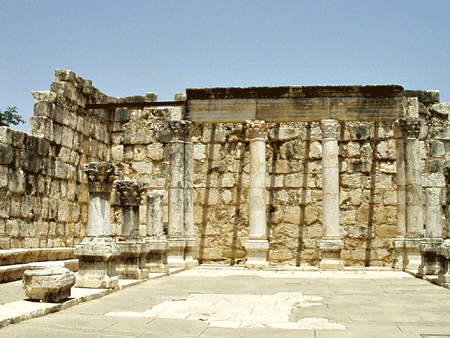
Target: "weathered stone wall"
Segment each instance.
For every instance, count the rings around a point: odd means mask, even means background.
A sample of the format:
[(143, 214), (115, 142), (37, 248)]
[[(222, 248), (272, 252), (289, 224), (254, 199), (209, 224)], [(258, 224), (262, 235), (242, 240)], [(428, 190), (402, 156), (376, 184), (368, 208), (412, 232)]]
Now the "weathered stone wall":
[[(99, 92), (92, 84), (69, 71), (57, 71), (49, 92), (32, 92), (36, 100), (34, 116), (30, 120), (30, 135), (0, 127), (0, 249), (72, 246), (80, 242), (86, 235), (88, 208), (88, 188), (82, 165), (94, 161), (112, 161), (117, 169), (117, 180), (138, 180), (148, 184), (149, 189), (164, 191), (164, 222), (168, 222), (168, 202), (170, 143), (172, 136), (168, 121), (179, 119), (180, 108), (142, 108), (122, 107), (99, 109), (85, 109), (88, 103), (131, 103), (156, 101), (156, 94), (123, 98), (111, 98)], [(392, 266), (394, 258), (393, 240), (397, 235), (397, 149), (393, 122), (341, 122), (339, 134), (340, 235), (345, 246), (340, 255), (346, 266)], [(277, 264), (304, 265), (318, 265), (321, 259), (320, 242), (326, 232), (322, 222), (322, 131), (318, 122), (268, 123), (266, 150), (266, 194), (269, 247), (269, 262)], [(248, 236), (249, 216), (248, 196), (250, 164), (249, 141), (246, 137), (247, 123), (219, 123), (215, 124), (193, 124), (192, 136), (194, 167), (194, 219), (199, 247), (198, 258), (200, 262), (241, 263), (247, 258), (245, 247)], [(422, 123), (420, 136), (421, 168), (423, 189), (430, 187), (443, 188), (441, 202), (444, 203), (445, 185), (442, 167), (450, 162), (450, 124), (448, 118), (449, 103), (439, 103), (438, 92), (405, 91), (406, 96), (410, 96), (407, 116), (418, 115)], [(120, 237), (122, 217), (117, 192), (112, 190), (112, 235)], [(140, 208), (140, 233), (145, 236), (147, 199), (143, 198)], [(424, 194), (424, 215), (426, 215), (426, 199)], [(444, 218), (441, 223), (445, 233)]]
[(85, 80), (70, 71), (55, 70), (55, 78), (50, 91), (40, 92), (33, 92), (36, 102), (29, 126), (30, 135), (4, 127), (0, 128), (0, 249), (19, 248), (39, 248), (72, 246), (78, 243), (86, 236), (88, 196), (86, 180), (83, 171), (83, 165), (89, 162), (109, 159), (110, 147), (110, 131), (112, 126), (108, 112), (104, 110), (85, 110), (86, 103), (106, 103), (116, 101), (98, 91), (89, 80)]

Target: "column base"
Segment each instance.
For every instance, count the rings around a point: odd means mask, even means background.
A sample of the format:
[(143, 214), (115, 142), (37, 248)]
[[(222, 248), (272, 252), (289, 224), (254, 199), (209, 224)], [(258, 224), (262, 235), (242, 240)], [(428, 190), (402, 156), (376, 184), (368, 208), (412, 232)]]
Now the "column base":
[(421, 257), (420, 248), (420, 244), (422, 239), (411, 239), (407, 238), (404, 240), (405, 246), (406, 260), (405, 269), (410, 270), (414, 272), (417, 272), (421, 263), (422, 258)]
[(128, 279), (133, 279), (140, 280), (148, 278), (149, 271), (146, 266), (146, 256), (149, 252), (149, 248), (148, 244), (144, 242), (132, 241), (118, 241), (117, 245), (121, 253), (121, 255), (118, 261), (116, 268), (117, 274), (119, 278)]
[(269, 247), (269, 243), (268, 240), (255, 240), (249, 239), (247, 242), (245, 247), (247, 251), (247, 259), (245, 265), (246, 268), (251, 269), (263, 270), (268, 269), (269, 263), (267, 259)]
[(437, 252), (439, 248), (443, 241), (442, 239), (438, 238), (429, 238), (421, 241), (419, 248), (420, 248), (421, 258), (421, 263), (418, 269), (418, 276), (431, 275), (437, 275), (441, 269), (441, 265), (438, 257)]
[(320, 247), (322, 254), (322, 259), (320, 263), (320, 268), (324, 270), (343, 270), (343, 263), (341, 259), (341, 251), (344, 246), (342, 240), (338, 239), (323, 239), (320, 243)]
[(184, 252), (186, 245), (186, 240), (184, 239), (168, 239), (169, 246), (168, 257), (168, 263), (169, 267), (176, 268), (185, 268), (186, 266), (184, 258)]
[(169, 249), (169, 244), (166, 238), (146, 238), (145, 240), (149, 247), (149, 251), (146, 258), (147, 265), (146, 266), (149, 272), (156, 273), (162, 273), (169, 274), (169, 267), (168, 263), (167, 256)]
[(438, 274), (438, 284), (442, 286), (449, 287), (450, 287), (450, 239), (447, 239), (442, 243), (437, 252), (438, 258), (440, 262), (441, 266), (441, 269)]
[(198, 246), (197, 241), (194, 237), (193, 239), (186, 239), (186, 245), (184, 253), (185, 258), (185, 262), (186, 268), (190, 269), (195, 267), (199, 265), (198, 260), (194, 257), (197, 257), (198, 251)]
[(394, 268), (401, 271), (405, 271), (406, 267), (406, 260), (407, 262), (406, 256), (405, 243), (405, 239), (403, 238), (396, 238), (393, 243), (394, 247), (395, 255)]
[(120, 251), (117, 246), (111, 238), (86, 237), (80, 244), (75, 246), (74, 252), (79, 261), (79, 268), (78, 275), (76, 279), (75, 287), (82, 288), (114, 289), (119, 287), (117, 272), (116, 274), (116, 260), (120, 255)]

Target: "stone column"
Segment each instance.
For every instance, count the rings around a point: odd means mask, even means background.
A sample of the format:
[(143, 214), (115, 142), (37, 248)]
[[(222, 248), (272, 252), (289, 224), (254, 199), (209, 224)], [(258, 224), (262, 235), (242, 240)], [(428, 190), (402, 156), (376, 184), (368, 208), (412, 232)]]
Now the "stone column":
[(443, 241), (442, 236), (442, 204), (441, 202), (442, 188), (434, 186), (429, 186), (425, 188), (426, 194), (426, 224), (425, 239), (422, 240), (420, 244), (421, 264), (418, 269), (418, 275), (422, 276), (425, 275), (437, 275), (441, 268), (437, 255), (437, 250)]
[(186, 121), (170, 121), (169, 126), (172, 132), (172, 139), (170, 143), (169, 186), (168, 235), (169, 248), (168, 259), (169, 266), (174, 267), (185, 267), (184, 252), (186, 247), (185, 230), (185, 198), (184, 194), (185, 182), (185, 141), (190, 131), (190, 122)]
[(267, 259), (268, 254), (269, 244), (267, 237), (266, 208), (266, 204), (265, 200), (266, 194), (266, 186), (265, 182), (266, 170), (266, 123), (263, 121), (247, 121), (249, 127), (247, 130), (247, 137), (250, 141), (250, 171), (249, 194), (249, 238), (246, 244), (247, 255), (246, 268), (264, 269), (269, 267), (269, 263)]
[(118, 277), (116, 273), (116, 264), (115, 260), (119, 257), (120, 251), (111, 237), (111, 225), (110, 194), (114, 177), (114, 167), (110, 163), (104, 162), (90, 163), (84, 166), (84, 170), (88, 178), (89, 200), (88, 222), (87, 231), (88, 236), (80, 244), (75, 247), (75, 254), (79, 260), (79, 270), (75, 286), (89, 288), (114, 288), (118, 287)]
[(420, 120), (417, 118), (405, 118), (399, 120), (402, 126), (404, 137), (405, 173), (406, 219), (406, 230), (405, 247), (406, 261), (405, 268), (411, 270), (417, 270), (421, 263), (420, 246), (421, 239), (423, 238), (423, 226), (424, 222), (423, 215), (423, 200), (422, 185), (420, 169), (420, 146), (419, 142), (420, 126)]
[(139, 208), (141, 200), (141, 195), (146, 186), (141, 182), (135, 181), (117, 181), (116, 186), (120, 199), (120, 203), (122, 207), (122, 229), (121, 236), (117, 244), (120, 249), (121, 255), (117, 265), (117, 272), (120, 278), (131, 279), (143, 279), (148, 278), (148, 270), (146, 267), (146, 257), (149, 251), (148, 244), (141, 239), (139, 233)]
[(186, 243), (185, 254), (185, 263), (187, 268), (198, 266), (198, 260), (196, 259), (198, 250), (198, 243), (196, 237), (194, 222), (193, 184), (194, 179), (193, 156), (193, 145), (191, 141), (192, 125), (190, 125), (189, 131), (186, 135), (184, 146), (184, 223)]
[(152, 191), (147, 197), (147, 234), (146, 241), (149, 246), (149, 251), (147, 257), (147, 267), (150, 272), (158, 272), (169, 273), (169, 267), (167, 261), (167, 254), (169, 249), (169, 245), (163, 230), (163, 191)]
[(439, 247), (437, 251), (438, 260), (441, 268), (438, 274), (438, 283), (443, 286), (450, 287), (450, 166), (444, 167), (444, 172), (446, 183), (447, 189), (445, 209), (446, 225), (446, 238), (443, 242)]
[(397, 235), (394, 241), (394, 247), (396, 256), (395, 259), (395, 268), (404, 271), (406, 262), (405, 240), (406, 232), (406, 196), (405, 173), (405, 148), (403, 126), (399, 120), (396, 120), (394, 126), (396, 141), (396, 159), (397, 173), (396, 177), (397, 191)]
[(337, 139), (339, 125), (338, 120), (328, 119), (326, 120), (321, 120), (321, 126), (323, 134), (322, 147), (322, 178), (323, 200), (323, 224), (325, 228), (325, 237), (320, 241), (320, 246), (322, 253), (322, 259), (319, 266), (324, 269), (342, 269), (342, 262), (340, 256), (343, 245), (340, 235), (339, 212), (339, 167), (338, 156), (339, 152)]

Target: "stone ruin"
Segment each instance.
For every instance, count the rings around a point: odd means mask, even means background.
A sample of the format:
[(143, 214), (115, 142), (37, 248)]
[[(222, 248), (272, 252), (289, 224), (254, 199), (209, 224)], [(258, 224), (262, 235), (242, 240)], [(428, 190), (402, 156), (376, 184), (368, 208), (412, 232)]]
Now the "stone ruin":
[(0, 126), (0, 249), (73, 247), (80, 262), (79, 287), (117, 287), (117, 277), (144, 278), (148, 271), (166, 271), (170, 267), (189, 268), (203, 263), (244, 264), (249, 268), (265, 269), (270, 265), (313, 266), (329, 269), (370, 266), (417, 270), (419, 274), (437, 274), (443, 283), (450, 283), (448, 264), (450, 257), (448, 192), (450, 148), (449, 104), (439, 102), (439, 91), (406, 90), (400, 85), (225, 88), (188, 89), (185, 94), (176, 93), (173, 102), (158, 102), (156, 93), (122, 98), (110, 97), (100, 92), (92, 83), (67, 70), (57, 70), (50, 91), (32, 91), (36, 103), (27, 134)]

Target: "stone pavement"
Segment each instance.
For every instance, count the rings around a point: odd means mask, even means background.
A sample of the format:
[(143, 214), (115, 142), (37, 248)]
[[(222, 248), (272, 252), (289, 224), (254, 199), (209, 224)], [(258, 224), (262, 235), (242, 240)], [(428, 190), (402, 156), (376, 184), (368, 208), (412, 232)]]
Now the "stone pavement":
[(414, 337), (423, 338), (450, 337), (450, 290), (435, 285), (402, 272), (365, 270), (336, 272), (292, 270), (249, 271), (242, 268), (202, 266), (195, 269), (165, 277), (146, 281), (100, 298), (71, 307), (56, 313), (10, 325), (0, 329), (0, 337), (202, 337), (375, 337)]

